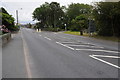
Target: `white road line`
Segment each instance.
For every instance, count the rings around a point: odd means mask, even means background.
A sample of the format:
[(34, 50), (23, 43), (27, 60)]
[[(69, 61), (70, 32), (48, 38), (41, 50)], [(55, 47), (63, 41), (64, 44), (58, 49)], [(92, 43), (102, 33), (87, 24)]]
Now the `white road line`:
[[(66, 38), (66, 37), (62, 37), (65, 38)], [(67, 39), (68, 39), (69, 38), (67, 38)]]
[(56, 43), (68, 48), (72, 50), (74, 50), (74, 48), (70, 47), (59, 42), (56, 42)]
[(71, 46), (83, 47), (87, 47), (98, 48), (102, 48), (104, 47), (92, 46), (81, 45), (68, 45)]
[(41, 36), (43, 35), (38, 35)]
[[(69, 43), (67, 44), (72, 43), (77, 43), (81, 45), (81, 44), (85, 45), (84, 44), (92, 45), (96, 46), (93, 44), (89, 43), (77, 42), (60, 42), (64, 44), (67, 43), (65, 44)], [(99, 47), (99, 46), (98, 45), (98, 47)]]
[(51, 40), (51, 39), (47, 37), (43, 37), (49, 40)]
[(21, 35), (23, 42), (23, 47), (25, 59), (25, 63), (27, 72), (28, 78), (32, 78), (32, 76), (29, 63), (28, 58), (28, 52), (29, 54), (28, 50), (27, 45), (25, 41), (21, 30)]
[(120, 67), (111, 63), (104, 60), (98, 58), (92, 55), (89, 55), (90, 57), (97, 60), (107, 64), (119, 69), (120, 69)]
[(83, 51), (97, 51), (95, 52), (99, 51), (97, 52), (102, 52), (115, 53), (120, 53), (120, 52), (116, 51), (105, 50), (101, 50), (91, 49), (76, 49), (74, 50)]
[(53, 33), (56, 34), (58, 33)]
[(63, 44), (68, 43), (78, 43), (76, 42), (62, 42)]
[(120, 57), (116, 56), (112, 56), (102, 55), (93, 55), (91, 56), (97, 57), (101, 57), (112, 58), (120, 58)]
[(92, 45), (103, 48), (105, 47), (102, 47), (96, 44), (91, 43), (87, 43), (87, 44)]

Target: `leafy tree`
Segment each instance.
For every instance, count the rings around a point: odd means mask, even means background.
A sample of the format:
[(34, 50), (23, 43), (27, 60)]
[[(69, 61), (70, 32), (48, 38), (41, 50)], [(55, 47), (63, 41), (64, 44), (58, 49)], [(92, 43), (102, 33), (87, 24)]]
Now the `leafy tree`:
[(87, 28), (88, 26), (88, 20), (87, 22), (88, 18), (89, 17), (87, 17), (83, 14), (84, 15), (80, 15), (76, 17), (76, 18), (72, 20), (73, 25), (74, 23), (74, 28), (79, 31), (80, 31), (80, 34), (83, 35), (83, 30)]
[(106, 36), (120, 36), (119, 34), (119, 30), (120, 16), (120, 2), (99, 2), (101, 3), (96, 3), (94, 7), (93, 13), (95, 18), (96, 23), (98, 32), (99, 35)]
[(48, 15), (49, 9), (48, 11), (49, 4), (47, 3), (44, 4), (34, 10), (33, 14), (33, 18), (41, 22), (42, 23), (46, 24), (47, 22)]
[[(68, 19), (69, 29), (70, 29), (74, 30), (75, 28), (75, 24), (74, 26), (73, 23), (76, 17), (84, 14), (85, 16), (89, 17), (92, 11), (92, 6), (85, 4), (81, 4), (77, 3), (76, 5), (76, 3), (72, 3), (72, 5), (71, 3), (67, 9), (67, 12), (66, 13), (68, 17)], [(75, 29), (79, 30), (78, 28)], [(74, 27), (74, 28), (73, 29), (73, 27)]]
[(52, 27), (53, 28), (60, 27), (61, 24), (62, 26), (63, 22), (64, 12), (63, 11), (61, 6), (60, 8), (60, 4), (56, 2), (51, 2), (50, 4), (46, 2), (46, 3), (35, 9), (33, 13), (33, 18), (37, 20), (41, 23), (43, 23), (41, 24), (45, 27)]
[(8, 29), (8, 30), (12, 31), (16, 30), (16, 28), (14, 24), (14, 19), (11, 14), (10, 16), (9, 14), (3, 7), (1, 8), (0, 9), (1, 10), (3, 11), (1, 12), (0, 13), (0, 17), (2, 17), (2, 25), (5, 25)]
[(2, 6), (1, 9), (0, 9), (2, 13), (8, 14), (9, 16), (9, 14)]

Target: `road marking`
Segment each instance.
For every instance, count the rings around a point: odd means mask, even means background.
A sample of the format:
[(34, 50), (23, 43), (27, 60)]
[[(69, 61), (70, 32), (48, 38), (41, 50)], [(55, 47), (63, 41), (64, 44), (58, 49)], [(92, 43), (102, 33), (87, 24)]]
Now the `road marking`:
[(78, 43), (76, 42), (62, 42), (63, 44), (68, 43)]
[(51, 40), (51, 39), (47, 37), (43, 37), (49, 40)]
[(98, 58), (92, 55), (89, 55), (90, 57), (97, 60), (107, 64), (119, 69), (120, 69), (120, 67), (111, 63), (104, 60)]
[(38, 35), (41, 36), (43, 35)]
[(101, 50), (91, 49), (74, 49), (76, 50), (80, 51), (78, 50), (83, 51), (97, 51), (95, 52), (99, 51), (97, 52), (102, 52), (115, 53), (120, 53), (120, 52), (116, 51), (105, 50)]
[[(96, 46), (90, 43), (86, 43), (80, 42), (63, 42), (61, 43), (65, 44), (69, 43), (67, 44), (71, 43), (69, 44), (73, 43), (77, 43), (81, 45), (84, 44), (83, 45), (85, 44), (86, 45), (91, 45)], [(83, 44), (81, 44), (81, 43), (82, 43)], [(98, 47), (99, 47), (99, 46), (98, 45)]]
[(97, 57), (101, 57), (112, 58), (118, 58), (116, 59), (120, 58), (120, 57), (116, 56), (112, 56), (100, 55), (93, 55), (91, 56)]
[[(62, 37), (65, 38), (66, 38), (66, 37)], [(68, 39), (69, 38), (67, 38), (67, 39)]]
[(32, 78), (32, 76), (29, 63), (28, 58), (28, 50), (27, 45), (22, 34), (22, 30), (21, 32), (21, 36), (23, 41), (23, 46), (25, 59), (25, 63), (27, 71), (28, 78)]
[(75, 46), (80, 47), (78, 46), (85, 47), (89, 47), (98, 48), (102, 48), (104, 47), (92, 46), (81, 45), (68, 45), (71, 46)]
[(74, 48), (70, 47), (59, 42), (56, 42), (56, 43), (68, 48), (72, 50), (74, 50)]
[(55, 33), (53, 34), (57, 34), (59, 33)]

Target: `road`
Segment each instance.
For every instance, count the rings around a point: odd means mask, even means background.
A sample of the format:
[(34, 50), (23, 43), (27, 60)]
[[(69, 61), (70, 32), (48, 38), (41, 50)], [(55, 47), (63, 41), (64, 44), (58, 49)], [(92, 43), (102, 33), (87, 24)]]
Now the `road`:
[[(55, 33), (57, 32), (37, 32), (31, 29), (23, 28), (22, 28), (20, 32), (13, 39), (9, 44), (4, 47), (3, 48), (3, 78), (52, 78), (118, 78), (118, 71), (120, 68), (118, 64), (118, 60), (120, 57), (118, 57), (119, 52), (118, 51), (118, 43), (114, 42), (99, 40), (93, 38), (78, 36), (73, 35), (65, 34), (61, 32)], [(14, 46), (12, 47), (9, 46)], [(13, 49), (12, 51), (10, 50)]]

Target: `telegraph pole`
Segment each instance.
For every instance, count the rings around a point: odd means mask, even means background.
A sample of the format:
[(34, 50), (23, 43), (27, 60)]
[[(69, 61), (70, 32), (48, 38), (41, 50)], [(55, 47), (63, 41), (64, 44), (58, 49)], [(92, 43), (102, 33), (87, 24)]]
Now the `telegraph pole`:
[[(16, 10), (16, 18), (17, 22), (16, 24), (18, 27), (19, 22), (18, 17), (18, 10)], [(22, 10), (22, 8), (19, 9)]]
[(18, 10), (16, 10), (16, 14), (17, 24), (16, 24), (18, 27)]

